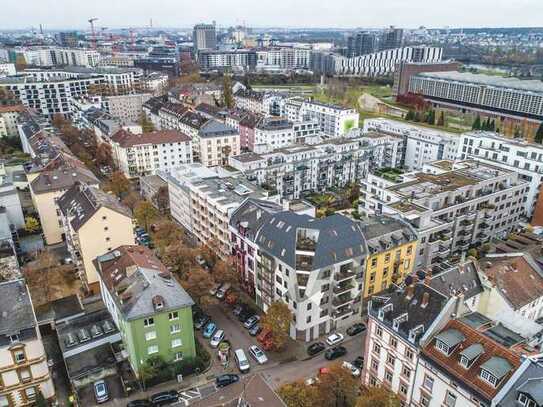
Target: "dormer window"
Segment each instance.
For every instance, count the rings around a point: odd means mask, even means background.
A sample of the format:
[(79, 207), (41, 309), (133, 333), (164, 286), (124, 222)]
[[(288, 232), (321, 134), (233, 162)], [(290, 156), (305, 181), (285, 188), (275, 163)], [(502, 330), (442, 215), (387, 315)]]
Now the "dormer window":
[(537, 406), (536, 402), (529, 397), (527, 395), (523, 393), (519, 393), (517, 399), (518, 404), (525, 407), (537, 407)]
[(465, 340), (465, 336), (457, 329), (448, 329), (443, 331), (436, 335), (435, 340), (435, 347), (443, 353), (448, 356), (449, 356), (456, 347)]
[(20, 338), (18, 334), (13, 334), (15, 335), (10, 335), (9, 337), (10, 343), (19, 342), (20, 340)]
[(481, 369), (480, 376), (483, 380), (489, 383), (493, 386), (496, 387), (498, 380), (493, 374), (484, 369)]
[(474, 361), (482, 354), (484, 353), (484, 349), (482, 345), (476, 342), (460, 352), (460, 359), (459, 361), (460, 365), (466, 369), (468, 369), (472, 366)]
[(404, 322), (408, 320), (408, 314), (406, 313), (404, 313), (393, 320), (393, 329), (396, 331), (400, 330), (399, 329), (399, 325)]
[(436, 340), (436, 344), (435, 347), (446, 355), (449, 355), (450, 351), (450, 350), (449, 346), (445, 343), (439, 340)]

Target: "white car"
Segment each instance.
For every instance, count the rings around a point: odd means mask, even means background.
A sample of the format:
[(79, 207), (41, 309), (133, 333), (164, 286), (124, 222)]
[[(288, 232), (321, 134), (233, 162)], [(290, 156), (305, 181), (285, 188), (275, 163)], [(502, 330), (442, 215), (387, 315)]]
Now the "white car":
[(220, 288), (221, 288), (222, 284), (220, 283), (218, 283), (210, 289), (209, 292), (210, 295), (215, 296)]
[(210, 340), (210, 346), (214, 348), (218, 347), (218, 346), (225, 336), (224, 330), (221, 329), (216, 331)]
[(353, 377), (360, 377), (361, 371), (350, 363), (346, 361), (345, 360), (342, 364), (342, 368), (346, 369), (346, 370), (350, 371)]
[(334, 346), (340, 343), (344, 340), (344, 336), (340, 333), (335, 333), (327, 337), (326, 342), (329, 346)]
[(268, 360), (268, 359), (264, 352), (257, 346), (254, 345), (249, 348), (249, 352), (256, 361), (260, 364), (265, 364)]

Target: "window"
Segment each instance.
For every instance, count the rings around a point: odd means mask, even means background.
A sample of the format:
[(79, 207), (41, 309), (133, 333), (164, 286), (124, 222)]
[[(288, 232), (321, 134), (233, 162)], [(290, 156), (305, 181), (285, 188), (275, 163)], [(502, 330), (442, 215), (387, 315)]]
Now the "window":
[(14, 357), (15, 363), (19, 364), (25, 362), (26, 358), (24, 351), (20, 350), (18, 350), (13, 353)]
[[(524, 394), (523, 393), (519, 393), (517, 400), (520, 405), (527, 407), (536, 407), (536, 403), (531, 399)], [(1, 407), (1, 403), (0, 405)]]
[(381, 348), (379, 344), (375, 343), (374, 342), (373, 350), (376, 354), (380, 354), (380, 350)]
[(145, 333), (145, 337), (146, 341), (148, 341), (156, 339), (157, 335), (156, 336), (156, 331), (150, 331)]
[(174, 361), (179, 361), (183, 360), (183, 353), (181, 352), (176, 352), (174, 357)]
[(18, 372), (19, 377), (22, 382), (26, 382), (31, 381), (32, 377), (31, 374), (30, 369), (19, 369)]
[(387, 253), (385, 256), (385, 260), (383, 260), (387, 263), (389, 262), (391, 257), (390, 253)]
[(494, 386), (496, 386), (498, 381), (496, 377), (486, 370), (482, 369), (481, 370), (480, 377), (484, 380), (493, 385)]
[(102, 216), (102, 220), (107, 220), (107, 216)]
[(448, 407), (454, 407), (456, 403), (457, 397), (457, 396), (452, 393), (448, 391), (447, 390), (444, 401), (444, 405)]
[(390, 354), (388, 354), (386, 359), (387, 363), (393, 366), (395, 362), (395, 357)]
[(147, 348), (147, 352), (149, 356), (150, 355), (153, 354), (158, 353), (158, 345), (152, 345)]
[(311, 316), (309, 316), (306, 318), (306, 322), (309, 323), (311, 322)]
[(403, 383), (400, 383), (399, 390), (400, 394), (403, 394), (401, 395), (406, 396), (407, 394), (408, 388), (407, 390), (407, 385)]
[(448, 355), (449, 353), (449, 347), (443, 342), (439, 340), (436, 340), (436, 342), (435, 347), (445, 354)]
[(18, 342), (19, 342), (19, 339), (20, 341), (19, 335), (15, 334), (16, 335), (11, 335), (10, 334), (9, 339), (11, 343)]
[(180, 326), (179, 324), (172, 324), (170, 327), (170, 333), (172, 334), (179, 333), (181, 331)]
[(371, 267), (376, 267), (377, 265), (377, 258), (373, 258), (371, 261)]
[(170, 312), (169, 315), (169, 319), (170, 321), (175, 320), (177, 320), (179, 317), (178, 311), (173, 311), (175, 312)]
[(381, 327), (377, 327), (376, 331), (376, 335), (380, 337), (382, 337), (383, 331)]
[(174, 348), (182, 346), (182, 340), (180, 338), (176, 338), (171, 341), (171, 348)]
[(372, 359), (371, 364), (371, 368), (375, 371), (379, 370), (378, 369), (379, 363), (376, 359)]
[(393, 378), (393, 374), (390, 371), (386, 370), (385, 373), (385, 381), (391, 383)]
[(407, 378), (410, 378), (411, 372), (411, 368), (410, 370), (407, 366), (403, 366), (402, 369), (402, 375)]
[(7, 396), (2, 395), (1, 397), (0, 395), (0, 407), (9, 407), (9, 401), (7, 397)]
[(151, 317), (149, 318), (144, 319), (144, 327), (149, 327), (154, 326), (154, 318)]
[(405, 355), (407, 359), (412, 360), (413, 358), (413, 351), (411, 349), (407, 348), (405, 352)]
[(24, 390), (24, 392), (26, 399), (30, 400), (34, 400), (36, 397), (36, 391), (35, 387), (29, 387)]
[(426, 395), (421, 395), (421, 399), (420, 404), (422, 407), (428, 407), (430, 404), (430, 398)]
[(426, 389), (430, 391), (432, 391), (434, 382), (434, 380), (433, 378), (429, 376), (425, 376), (423, 383), (423, 387)]
[(390, 342), (390, 346), (394, 349), (398, 348), (397, 347), (397, 339), (392, 337), (391, 336)]

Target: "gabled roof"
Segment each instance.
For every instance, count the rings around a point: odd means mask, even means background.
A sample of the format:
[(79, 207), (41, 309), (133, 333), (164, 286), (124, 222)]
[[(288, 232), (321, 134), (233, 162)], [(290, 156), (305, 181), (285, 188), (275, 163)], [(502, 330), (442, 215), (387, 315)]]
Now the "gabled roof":
[(538, 406), (543, 406), (543, 376), (541, 377), (528, 379), (522, 384), (517, 388), (517, 391), (527, 394), (536, 402)]
[(440, 341), (447, 345), (450, 349), (454, 347), (465, 340), (465, 336), (461, 332), (456, 329), (452, 329), (445, 330), (439, 333), (435, 337), (435, 339)]
[(447, 270), (432, 277), (430, 281), (429, 285), (447, 297), (463, 294), (465, 300), (469, 299), (483, 292), (483, 288), (475, 264), (471, 261), (467, 261), (466, 263), (456, 265)]

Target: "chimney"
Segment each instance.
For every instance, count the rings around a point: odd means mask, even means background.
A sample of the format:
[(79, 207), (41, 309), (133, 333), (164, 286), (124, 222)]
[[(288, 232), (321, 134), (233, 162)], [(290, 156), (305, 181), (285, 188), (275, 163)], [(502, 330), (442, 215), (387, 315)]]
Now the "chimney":
[(432, 277), (432, 273), (431, 269), (428, 269), (425, 276), (424, 283), (425, 285), (429, 286), (431, 282)]
[(407, 300), (410, 300), (414, 295), (414, 287), (413, 283), (406, 288), (406, 296), (405, 296)]
[(429, 292), (424, 292), (421, 303), (421, 308), (426, 308), (429, 302), (430, 295)]

